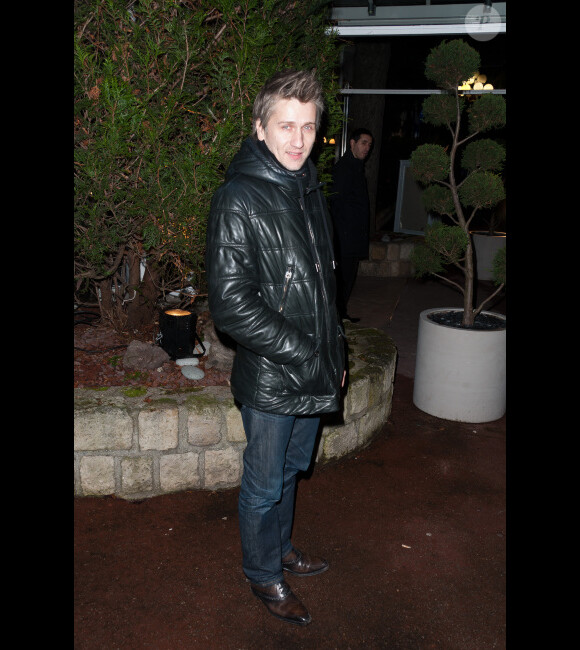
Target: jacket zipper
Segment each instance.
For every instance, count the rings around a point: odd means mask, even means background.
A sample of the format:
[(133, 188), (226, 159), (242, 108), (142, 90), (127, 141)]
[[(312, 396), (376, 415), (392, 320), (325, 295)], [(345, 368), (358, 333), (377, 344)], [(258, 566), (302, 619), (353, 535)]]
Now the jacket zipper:
[(293, 276), (294, 268), (293, 266), (288, 266), (284, 278), (284, 283), (280, 302), (278, 311), (281, 313), (284, 309), (287, 297), (288, 290)]
[[(325, 320), (328, 344), (330, 344), (333, 339), (330, 329), (330, 310), (328, 298), (322, 277), (320, 259), (316, 248), (314, 235), (311, 223), (308, 217), (303, 200), (300, 197), (299, 202), (305, 218), (310, 236), (312, 245), (312, 253), (316, 270), (319, 275), (322, 298), (325, 308), (326, 316)], [(325, 214), (321, 214), (321, 218), (325, 218)], [(336, 369), (333, 365), (333, 369), (336, 375)]]

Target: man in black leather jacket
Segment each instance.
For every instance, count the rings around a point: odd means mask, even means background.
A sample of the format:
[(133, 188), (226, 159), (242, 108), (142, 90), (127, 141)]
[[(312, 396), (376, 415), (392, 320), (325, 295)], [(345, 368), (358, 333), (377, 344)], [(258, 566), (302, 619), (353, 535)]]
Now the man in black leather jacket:
[(312, 72), (287, 71), (276, 74), (264, 84), (253, 105), (253, 134), (244, 141), (227, 170), (225, 182), (214, 195), (208, 222), (206, 263), (210, 310), (216, 327), (238, 342), (231, 378), (232, 393), (240, 405), (247, 442), (239, 501), (240, 529), (244, 571), (253, 591), (275, 617), (304, 626), (312, 620), (308, 611), (286, 583), (283, 571), (300, 576), (316, 575), (328, 569), (326, 560), (296, 550), (291, 541), (296, 475), (310, 466), (321, 413), (337, 411), (344, 382), (345, 342), (335, 303), (336, 293), (331, 226), (325, 202), (310, 155), (324, 106), (321, 87)]

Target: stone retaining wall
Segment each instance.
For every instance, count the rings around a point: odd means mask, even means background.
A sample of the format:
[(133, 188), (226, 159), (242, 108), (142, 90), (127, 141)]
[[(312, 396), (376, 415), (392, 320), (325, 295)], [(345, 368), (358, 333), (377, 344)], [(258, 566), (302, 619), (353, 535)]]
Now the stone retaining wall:
[(361, 260), (359, 267), (359, 274), (365, 276), (390, 277), (411, 277), (414, 273), (414, 269), (410, 259), (411, 254), (417, 242), (424, 238), (420, 236), (399, 235), (392, 238), (392, 241), (387, 242), (379, 241), (371, 241), (369, 245), (369, 260)]
[[(172, 492), (195, 489), (212, 490), (235, 487), (241, 483), (242, 457), (246, 442), (240, 413), (228, 387), (194, 387), (180, 391), (151, 388), (141, 389), (116, 387), (101, 390), (74, 389), (74, 496), (114, 495), (127, 499), (141, 499)], [(393, 341), (384, 332), (346, 323), (349, 346), (350, 383), (340, 412), (323, 418), (316, 459), (319, 463), (328, 462), (367, 445), (390, 415), (397, 352)]]

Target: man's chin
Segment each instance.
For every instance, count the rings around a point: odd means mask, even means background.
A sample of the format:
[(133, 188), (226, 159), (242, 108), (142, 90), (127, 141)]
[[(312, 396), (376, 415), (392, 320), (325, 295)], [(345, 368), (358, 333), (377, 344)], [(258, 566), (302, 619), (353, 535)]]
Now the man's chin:
[(285, 156), (284, 161), (281, 161), (283, 166), (290, 171), (297, 171), (303, 167), (306, 157), (302, 155), (298, 157)]

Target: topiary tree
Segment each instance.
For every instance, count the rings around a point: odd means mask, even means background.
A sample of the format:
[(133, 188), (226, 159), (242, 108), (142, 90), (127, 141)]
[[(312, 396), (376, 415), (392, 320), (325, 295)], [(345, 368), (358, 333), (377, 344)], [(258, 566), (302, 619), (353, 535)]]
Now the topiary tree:
[[(421, 197), (427, 210), (449, 218), (452, 226), (437, 220), (425, 229), (424, 243), (415, 248), (412, 258), (418, 277), (431, 274), (449, 283), (460, 290), (464, 297), (462, 326), (473, 326), (477, 313), (505, 287), (505, 246), (499, 260), (494, 261), (494, 281), (497, 289), (478, 306), (474, 306), (474, 286), (475, 272), (470, 224), (478, 210), (492, 207), (505, 198), (504, 184), (499, 174), (505, 159), (505, 148), (490, 138), (473, 139), (482, 133), (505, 125), (506, 117), (505, 99), (500, 95), (483, 94), (468, 105), (457, 87), (480, 70), (480, 54), (462, 39), (442, 43), (430, 51), (426, 61), (425, 76), (445, 92), (428, 96), (423, 104), (423, 119), (430, 124), (447, 127), (451, 135), (451, 144), (446, 147), (436, 144), (422, 144), (411, 155), (411, 170), (415, 179), (426, 187)], [(460, 269), (464, 278), (463, 286), (443, 275), (450, 265)], [(462, 129), (462, 117), (465, 110), (468, 117), (466, 133)]]
[[(324, 86), (328, 108), (328, 133), (340, 132), (340, 109), (335, 71), (339, 47), (333, 35), (327, 33), (326, 2), (268, 0), (75, 0), (74, 33), (74, 184), (75, 302), (87, 294), (97, 298), (102, 317), (119, 329), (151, 323), (161, 295), (190, 286), (204, 292), (205, 231), (211, 197), (221, 182), (231, 158), (251, 129), (252, 100), (267, 77), (279, 69), (292, 67), (315, 68)], [(333, 155), (330, 147), (319, 154), (318, 166), (321, 180), (329, 179)]]

